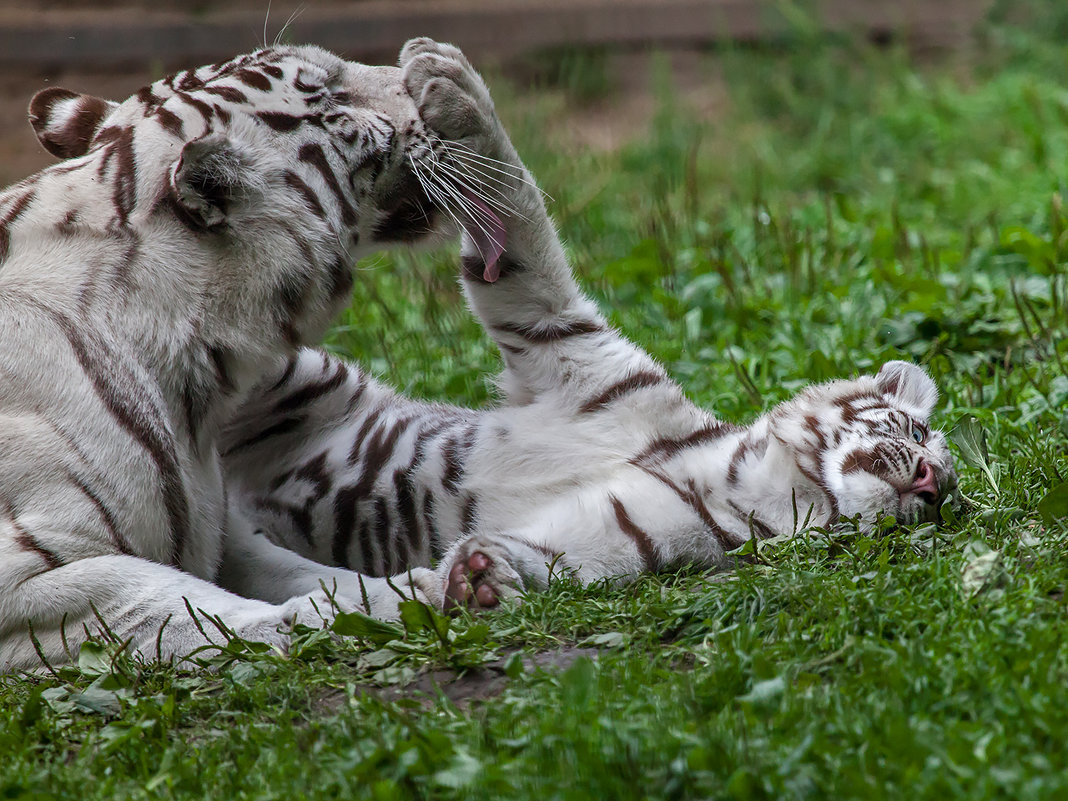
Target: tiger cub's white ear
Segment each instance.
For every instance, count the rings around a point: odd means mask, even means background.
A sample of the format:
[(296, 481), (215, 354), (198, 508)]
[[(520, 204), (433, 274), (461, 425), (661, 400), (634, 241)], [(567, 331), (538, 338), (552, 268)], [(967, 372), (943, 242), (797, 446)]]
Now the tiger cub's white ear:
[(216, 228), (227, 221), (234, 199), (246, 189), (248, 168), (227, 137), (221, 134), (210, 134), (186, 144), (171, 174), (172, 191), (179, 210), (194, 227), (203, 229)]
[(905, 361), (890, 361), (883, 365), (876, 377), (877, 384), (884, 395), (894, 397), (899, 404), (908, 408), (924, 419), (929, 417), (938, 399), (938, 391), (936, 385), (923, 368)]
[(38, 91), (31, 100), (28, 110), (29, 120), (42, 146), (54, 155), (64, 159), (84, 155), (96, 133), (118, 104), (92, 95), (80, 94), (57, 86)]

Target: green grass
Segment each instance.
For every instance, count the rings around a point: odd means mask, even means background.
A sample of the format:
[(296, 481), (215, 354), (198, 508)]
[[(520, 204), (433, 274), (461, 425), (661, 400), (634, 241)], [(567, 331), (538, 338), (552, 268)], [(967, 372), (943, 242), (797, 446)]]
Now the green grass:
[[(648, 132), (618, 154), (582, 153), (558, 133), (568, 102), (587, 102), (605, 80), (575, 77), (576, 56), (554, 74), (575, 97), (537, 96), (495, 80), (503, 115), (546, 190), (583, 282), (627, 333), (665, 363), (695, 398), (728, 419), (746, 421), (809, 382), (869, 369), (892, 357), (924, 362), (943, 390), (938, 423), (954, 433), (969, 514), (940, 530), (920, 529), (771, 543), (726, 578), (691, 572), (643, 579), (627, 587), (557, 585), (523, 604), (474, 620), (410, 620), (407, 629), (371, 630), (352, 619), (341, 642), (303, 631), (290, 660), (235, 645), (212, 661), (214, 672), (186, 673), (109, 658), (107, 646), (84, 651), (82, 668), (0, 683), (0, 798), (805, 798), (1063, 798), (1068, 788), (1068, 650), (1064, 648), (1068, 486), (1068, 210), (1063, 206), (1068, 171), (1068, 50), (1056, 39), (1068, 16), (1051, 5), (1038, 32), (992, 26), (978, 53), (918, 65), (901, 53), (800, 41), (784, 52), (722, 51), (707, 66), (729, 83), (729, 105), (718, 119), (699, 121), (678, 107), (662, 77), (664, 106)], [(478, 404), (490, 400), (497, 356), (460, 305), (452, 253), (382, 255), (363, 266), (356, 301), (329, 343), (417, 396)], [(441, 697), (387, 693), (428, 670), (478, 671), (504, 681), (502, 693), (462, 709)], [(558, 669), (526, 668), (510, 654), (579, 646), (597, 653)]]

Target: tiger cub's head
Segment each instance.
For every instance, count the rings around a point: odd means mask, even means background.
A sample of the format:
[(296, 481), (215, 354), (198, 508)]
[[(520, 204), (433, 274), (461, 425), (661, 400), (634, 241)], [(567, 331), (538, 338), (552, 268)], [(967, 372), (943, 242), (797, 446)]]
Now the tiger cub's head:
[[(277, 46), (162, 78), (119, 103), (54, 87), (39, 92), (30, 103), (30, 120), (44, 148), (69, 162), (53, 167), (72, 183), (71, 203), (79, 206), (77, 225), (108, 231), (125, 230), (174, 242), (177, 235), (203, 246), (220, 266), (219, 290), (224, 293), (227, 280), (242, 305), (284, 306), (294, 328), (316, 327), (300, 317), (329, 318), (350, 295), (354, 260), (386, 245), (451, 235), (455, 228), (426, 189), (435, 161), (431, 142), (399, 68), (370, 66), (349, 62), (315, 46)], [(91, 176), (101, 201), (94, 204), (83, 184), (72, 186), (77, 175)], [(315, 338), (319, 332), (297, 330), (295, 345)]]
[(868, 525), (882, 512), (904, 522), (939, 521), (939, 509), (945, 501), (957, 502), (957, 479), (944, 434), (930, 427), (930, 416), (939, 395), (934, 383), (922, 368), (906, 362), (890, 361), (875, 375), (811, 386), (769, 413), (769, 432), (793, 454), (799, 469), (828, 493), (837, 505), (836, 514), (847, 517), (858, 515)]

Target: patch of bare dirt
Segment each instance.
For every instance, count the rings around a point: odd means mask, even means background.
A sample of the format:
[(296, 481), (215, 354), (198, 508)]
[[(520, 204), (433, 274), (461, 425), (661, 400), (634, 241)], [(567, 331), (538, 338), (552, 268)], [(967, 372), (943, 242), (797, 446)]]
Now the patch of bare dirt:
[(613, 91), (605, 98), (586, 105), (569, 104), (561, 124), (576, 146), (607, 152), (614, 151), (647, 132), (650, 124), (664, 101), (662, 81), (670, 86), (673, 102), (697, 119), (710, 120), (721, 118), (729, 104), (729, 94), (713, 58), (707, 53), (694, 50), (675, 50), (655, 52), (623, 52), (612, 55), (609, 60), (609, 69), (614, 85)]
[[(416, 699), (423, 707), (429, 707), (438, 696), (442, 695), (463, 711), (474, 704), (486, 702), (502, 692), (510, 681), (505, 672), (506, 657), (459, 675), (454, 671), (440, 670), (422, 674), (408, 684), (382, 687), (371, 685), (357, 685), (356, 690), (389, 702), (404, 698)], [(599, 652), (596, 648), (565, 647), (522, 657), (523, 673), (540, 670), (557, 672), (565, 670), (582, 657), (597, 660)], [(325, 694), (313, 703), (313, 710), (322, 715), (334, 714), (345, 705), (347, 697), (345, 691), (335, 690)]]

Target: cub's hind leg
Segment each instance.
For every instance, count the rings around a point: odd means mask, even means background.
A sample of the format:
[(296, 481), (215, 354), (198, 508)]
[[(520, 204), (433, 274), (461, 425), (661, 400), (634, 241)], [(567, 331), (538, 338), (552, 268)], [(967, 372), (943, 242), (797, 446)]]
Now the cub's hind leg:
[(505, 365), (501, 383), (511, 403), (526, 403), (545, 393), (561, 392), (575, 406), (594, 409), (622, 394), (662, 385), (675, 392), (662, 369), (649, 356), (610, 328), (594, 303), (582, 293), (574, 279), (563, 248), (538, 189), (498, 119), (486, 85), (457, 48), (419, 38), (406, 44), (400, 58), (407, 88), (417, 102), (421, 116), (436, 136), (437, 169), (421, 177), (430, 194), (452, 210), (464, 229), (462, 250), (464, 285), (471, 306), (501, 350)]

